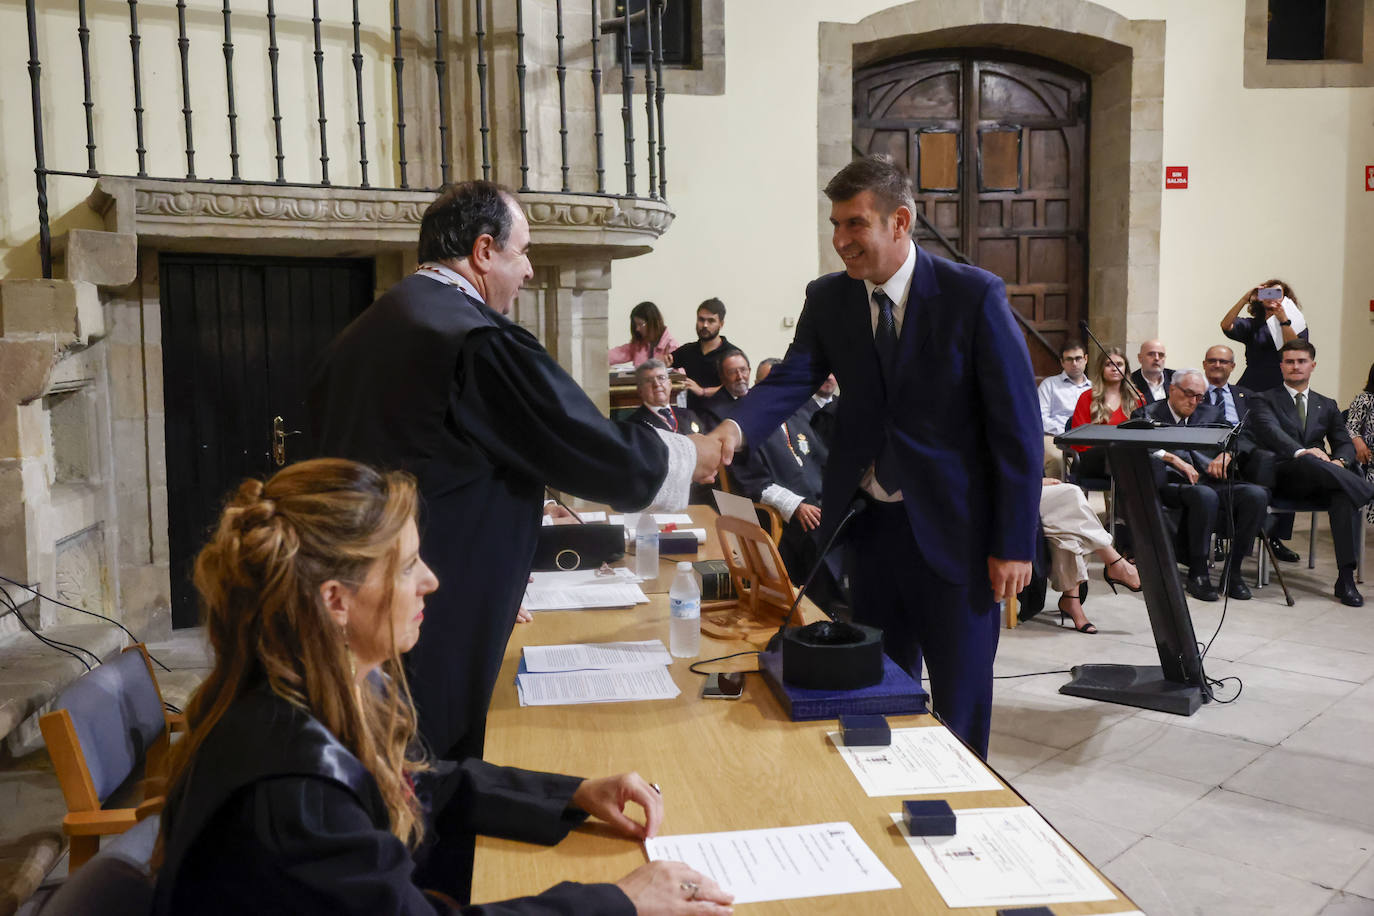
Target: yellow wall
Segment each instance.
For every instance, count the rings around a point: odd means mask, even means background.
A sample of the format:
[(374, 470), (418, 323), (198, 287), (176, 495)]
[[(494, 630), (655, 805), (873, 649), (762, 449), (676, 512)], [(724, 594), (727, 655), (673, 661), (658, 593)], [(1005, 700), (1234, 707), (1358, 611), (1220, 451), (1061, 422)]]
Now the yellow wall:
[[(1167, 23), (1164, 148), (1166, 163), (1190, 166), (1190, 189), (1164, 191), (1160, 243), (1160, 330), (1173, 366), (1198, 365), (1206, 346), (1222, 340), (1218, 320), (1245, 288), (1275, 274), (1290, 281), (1305, 305), (1320, 359), (1314, 385), (1345, 403), (1363, 384), (1374, 354), (1374, 323), (1367, 304), (1374, 295), (1374, 193), (1364, 192), (1364, 165), (1374, 163), (1374, 89), (1246, 90), (1242, 85), (1244, 0), (1110, 0), (1102, 5), (1131, 18), (1162, 19)], [(611, 317), (614, 341), (626, 333), (629, 308), (644, 298), (658, 302), (678, 339), (691, 339), (695, 305), (706, 296), (719, 295), (730, 309), (726, 333), (755, 359), (782, 354), (792, 334), (783, 321), (798, 314), (805, 283), (816, 275), (817, 25), (819, 21), (854, 22), (890, 4), (882, 0), (811, 0), (789, 3), (786, 18), (769, 2), (734, 2), (726, 5), (726, 95), (715, 97), (670, 96), (668, 114), (669, 200), (679, 217), (652, 255), (616, 264)], [(621, 140), (608, 135), (608, 149)]]

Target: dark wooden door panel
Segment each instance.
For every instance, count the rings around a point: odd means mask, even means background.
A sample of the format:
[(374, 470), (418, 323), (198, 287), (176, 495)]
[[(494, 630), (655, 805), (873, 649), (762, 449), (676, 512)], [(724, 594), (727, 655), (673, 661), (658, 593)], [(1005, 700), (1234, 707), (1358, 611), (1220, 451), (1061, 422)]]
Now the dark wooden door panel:
[(269, 475), (276, 467), (272, 454), (274, 417), (281, 416), (287, 431), (302, 431), (287, 441), (287, 459), (292, 462), (315, 454), (305, 413), (305, 397), (311, 365), (317, 353), (371, 301), (374, 283), (372, 261), (359, 259), (258, 258), (166, 253), (160, 259), (168, 508), (173, 624), (178, 627), (197, 624), (197, 610), (190, 578), (193, 560), (214, 523), (225, 495), (245, 477)]
[[(855, 74), (855, 154), (888, 153), (912, 175), (918, 210), (969, 260), (999, 275), (1007, 285), (1009, 303), (1039, 333), (1026, 335), (1037, 375), (1058, 373), (1057, 346), (1070, 336), (1086, 310), (1087, 76), (1052, 62), (979, 50), (934, 53), (873, 65)], [(919, 224), (913, 236), (933, 253), (952, 256), (941, 241)]]

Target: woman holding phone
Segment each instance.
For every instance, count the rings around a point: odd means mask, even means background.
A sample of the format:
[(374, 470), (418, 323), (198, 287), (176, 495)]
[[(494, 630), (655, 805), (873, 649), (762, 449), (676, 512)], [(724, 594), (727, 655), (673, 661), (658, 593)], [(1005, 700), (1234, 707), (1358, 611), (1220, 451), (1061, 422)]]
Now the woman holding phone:
[[(1220, 322), (1221, 331), (1229, 338), (1242, 343), (1245, 348), (1246, 368), (1237, 385), (1257, 392), (1279, 387), (1283, 381), (1279, 366), (1279, 350), (1289, 339), (1308, 339), (1306, 321), (1293, 289), (1281, 279), (1271, 279), (1243, 294)], [(1240, 316), (1242, 310), (1247, 310), (1248, 316)]]

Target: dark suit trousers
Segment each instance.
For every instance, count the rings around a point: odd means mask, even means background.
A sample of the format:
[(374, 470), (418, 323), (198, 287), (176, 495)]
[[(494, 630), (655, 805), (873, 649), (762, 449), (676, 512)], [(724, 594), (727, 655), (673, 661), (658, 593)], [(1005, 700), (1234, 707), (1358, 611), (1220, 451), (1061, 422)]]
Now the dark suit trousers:
[(854, 621), (883, 629), (885, 653), (914, 677), (919, 677), (923, 657), (929, 676), (933, 711), (983, 758), (987, 755), (992, 705), (992, 671), (1000, 630), (1000, 616), (986, 581), (986, 557), (973, 558), (977, 565), (964, 585), (951, 584), (931, 569), (917, 548), (903, 504), (875, 502), (853, 520), (848, 552)]
[(1275, 492), (1283, 497), (1301, 499), (1328, 495), (1330, 500), (1328, 515), (1338, 567), (1343, 569), (1356, 567), (1359, 515), (1355, 503), (1338, 475), (1345, 474), (1356, 476), (1342, 467), (1309, 455), (1281, 462), (1277, 465)]

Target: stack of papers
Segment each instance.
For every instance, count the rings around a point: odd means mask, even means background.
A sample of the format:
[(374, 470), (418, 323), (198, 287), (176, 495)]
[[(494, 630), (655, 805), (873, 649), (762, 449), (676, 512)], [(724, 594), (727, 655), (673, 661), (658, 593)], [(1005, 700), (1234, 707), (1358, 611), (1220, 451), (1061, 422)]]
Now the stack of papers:
[(636, 604), (648, 603), (648, 598), (638, 584), (641, 580), (628, 569), (616, 568), (608, 575), (599, 570), (582, 570), (532, 573), (522, 605), (529, 611), (630, 607)]
[(681, 693), (669, 673), (670, 655), (659, 639), (636, 642), (534, 646), (526, 647), (516, 682), (518, 696), (521, 706), (566, 705), (644, 700), (672, 699)]
[[(603, 511), (575, 511), (578, 519), (582, 524), (595, 523), (603, 523), (607, 522), (607, 514)], [(552, 526), (555, 522), (552, 516), (544, 515), (541, 522), (545, 526)], [(621, 524), (617, 522), (614, 524)]]

